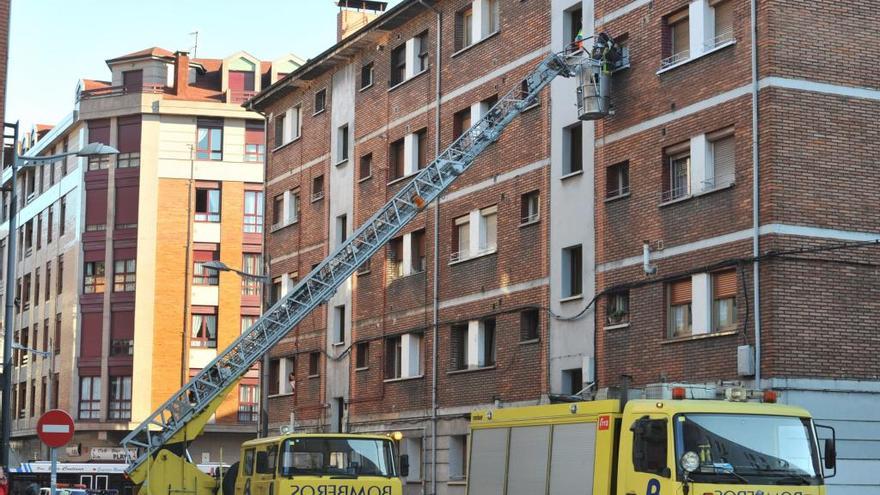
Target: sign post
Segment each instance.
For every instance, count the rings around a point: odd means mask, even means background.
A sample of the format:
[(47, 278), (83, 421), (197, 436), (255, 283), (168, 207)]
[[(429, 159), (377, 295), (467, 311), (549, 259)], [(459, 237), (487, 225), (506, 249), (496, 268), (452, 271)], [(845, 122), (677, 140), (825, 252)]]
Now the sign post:
[(50, 473), (51, 491), (51, 495), (56, 495), (57, 481), (57, 454), (56, 449), (65, 445), (73, 438), (74, 432), (74, 422), (70, 415), (65, 411), (58, 409), (54, 409), (43, 414), (38, 421), (37, 426), (37, 434), (41, 441), (50, 448), (51, 469)]

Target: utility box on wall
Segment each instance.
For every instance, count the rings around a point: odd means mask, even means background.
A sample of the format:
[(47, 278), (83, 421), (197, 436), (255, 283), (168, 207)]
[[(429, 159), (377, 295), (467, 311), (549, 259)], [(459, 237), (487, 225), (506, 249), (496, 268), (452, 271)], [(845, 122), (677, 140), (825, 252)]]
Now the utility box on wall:
[(755, 375), (755, 355), (753, 346), (747, 344), (745, 345), (738, 346), (737, 351), (737, 367), (738, 375), (743, 377)]

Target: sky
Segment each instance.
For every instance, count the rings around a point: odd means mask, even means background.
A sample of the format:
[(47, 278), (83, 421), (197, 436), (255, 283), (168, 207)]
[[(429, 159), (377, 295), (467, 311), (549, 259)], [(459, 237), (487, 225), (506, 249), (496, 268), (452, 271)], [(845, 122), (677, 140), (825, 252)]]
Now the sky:
[[(192, 32), (198, 31), (198, 57), (222, 58), (243, 49), (261, 60), (271, 60), (291, 52), (303, 58), (312, 58), (335, 43), (337, 6), (333, 0), (12, 0), (6, 122), (20, 120), (26, 130), (36, 123), (55, 124), (72, 111), (77, 81), (82, 78), (108, 80), (110, 76), (105, 60), (156, 45), (169, 50), (192, 50), (194, 42)], [(402, 1), (390, 0), (389, 7)]]

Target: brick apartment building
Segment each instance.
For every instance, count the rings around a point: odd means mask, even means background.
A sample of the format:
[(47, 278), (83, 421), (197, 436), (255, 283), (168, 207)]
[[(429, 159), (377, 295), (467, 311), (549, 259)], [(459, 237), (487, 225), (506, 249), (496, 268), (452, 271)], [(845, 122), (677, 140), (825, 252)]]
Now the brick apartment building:
[[(73, 113), (36, 141), (28, 154), (47, 155), (76, 150), (90, 142), (103, 142), (119, 149), (119, 156), (87, 159), (71, 157), (51, 165), (22, 169), (17, 176), (20, 205), (17, 268), (19, 308), (12, 326), (16, 343), (54, 353), (52, 360), (19, 351), (14, 355), (13, 463), (48, 459), (34, 433), (40, 413), (56, 406), (72, 412), (78, 430), (70, 448), (59, 453), (61, 462), (121, 462), (120, 439), (227, 345), (261, 312), (261, 284), (201, 268), (204, 261), (219, 260), (231, 267), (254, 273), (261, 272), (265, 136), (263, 117), (242, 108), (240, 103), (303, 63), (294, 54), (265, 63), (242, 51), (221, 59), (189, 58), (188, 53), (151, 48), (106, 61), (113, 77), (108, 81), (81, 80)], [(192, 457), (199, 463), (219, 462), (221, 448), (228, 463), (237, 457), (240, 442), (255, 436), (259, 401), (258, 370), (251, 371), (218, 411), (206, 435), (192, 446)], [(83, 482), (93, 488), (117, 487), (124, 464), (93, 476), (70, 474), (60, 481)], [(3, 222), (8, 221), (8, 196), (3, 206)], [(11, 169), (5, 169), (3, 182), (11, 181)]]
[[(551, 50), (562, 50), (578, 31), (610, 33), (624, 46), (630, 62), (613, 76), (613, 114), (595, 123), (577, 121), (574, 80), (555, 80), (536, 107), (524, 113), (435, 206), (430, 207), (271, 353), (269, 392), (271, 428), (292, 422), (304, 429), (367, 431), (404, 430), (403, 450), (414, 460), (407, 490), (457, 494), (463, 490), (467, 414), (475, 407), (546, 401), (552, 394), (577, 392), (589, 386), (599, 396), (618, 394), (625, 384), (633, 394), (667, 394), (671, 383), (688, 382), (695, 394), (727, 381), (782, 390), (782, 401), (807, 406), (824, 422), (838, 426), (842, 462), (834, 493), (862, 493), (877, 486), (876, 407), (880, 387), (874, 325), (878, 308), (877, 247), (845, 245), (880, 239), (874, 130), (880, 92), (871, 74), (879, 59), (870, 36), (880, 14), (868, 4), (757, 5), (757, 78), (752, 77), (752, 43), (749, 0), (579, 1), (450, 0), (421, 2), (405, 0), (258, 95), (250, 104), (268, 118), (266, 253), (278, 298), (392, 195), (402, 181), (430, 159)], [(848, 32), (844, 46), (831, 42), (836, 32)]]

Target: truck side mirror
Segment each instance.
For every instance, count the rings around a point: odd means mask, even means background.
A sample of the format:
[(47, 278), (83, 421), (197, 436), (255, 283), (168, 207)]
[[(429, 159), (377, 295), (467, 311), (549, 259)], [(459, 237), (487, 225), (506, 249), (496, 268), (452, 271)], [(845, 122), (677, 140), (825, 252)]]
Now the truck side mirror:
[(409, 468), (410, 468), (408, 455), (400, 455), (400, 471), (401, 477), (409, 477)]
[(833, 438), (825, 438), (824, 459), (824, 465), (826, 469), (832, 469), (836, 470), (836, 444)]

